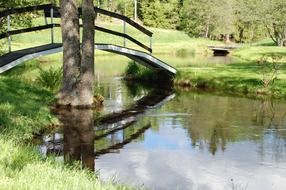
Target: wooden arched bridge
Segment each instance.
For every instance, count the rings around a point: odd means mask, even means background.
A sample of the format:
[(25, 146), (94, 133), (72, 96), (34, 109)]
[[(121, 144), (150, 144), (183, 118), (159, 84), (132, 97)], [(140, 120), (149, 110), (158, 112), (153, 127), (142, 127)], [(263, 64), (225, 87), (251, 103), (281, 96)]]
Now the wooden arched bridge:
[[(54, 23), (54, 19), (60, 17), (60, 13), (59, 8), (54, 6), (51, 3), (46, 5), (32, 6), (28, 7), (9, 9), (0, 12), (0, 19), (7, 19), (6, 32), (0, 34), (0, 40), (6, 38), (8, 42), (8, 52), (0, 57), (0, 74), (26, 61), (42, 56), (57, 53), (62, 51), (62, 43), (55, 43), (54, 30), (55, 27), (61, 27), (59, 23)], [(97, 26), (94, 29), (102, 32), (121, 37), (123, 38), (123, 45), (121, 46), (113, 44), (106, 44), (98, 43), (94, 45), (96, 49), (123, 55), (151, 69), (164, 71), (171, 75), (176, 75), (176, 69), (152, 55), (152, 39), (153, 33), (147, 29), (133, 21), (127, 17), (122, 15), (98, 8), (94, 8), (96, 13), (118, 19), (123, 21), (123, 33)], [(48, 44), (20, 50), (12, 51), (11, 38), (14, 35), (44, 30), (48, 30), (50, 30), (51, 36), (51, 42)], [(43, 25), (20, 29), (11, 29), (11, 23), (14, 15), (25, 14), (35, 12), (43, 11), (45, 18), (45, 24)], [(128, 24), (149, 37), (150, 41), (148, 46), (140, 42), (126, 33), (126, 24)], [(128, 40), (135, 44), (139, 47), (143, 49), (143, 51), (126, 47), (126, 40)], [(79, 9), (79, 14), (81, 14), (81, 9)], [(50, 23), (46, 22), (50, 18)]]

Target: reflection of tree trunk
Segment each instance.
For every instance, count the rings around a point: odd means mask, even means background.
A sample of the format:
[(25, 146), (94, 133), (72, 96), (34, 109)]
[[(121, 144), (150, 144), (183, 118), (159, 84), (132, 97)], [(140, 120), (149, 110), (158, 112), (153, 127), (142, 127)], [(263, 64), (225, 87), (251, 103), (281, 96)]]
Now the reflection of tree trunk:
[(94, 124), (93, 112), (92, 110), (78, 109), (73, 109), (69, 110), (63, 109), (56, 112), (60, 121), (64, 126), (64, 155), (67, 162), (74, 160), (78, 160), (82, 161), (83, 166), (92, 170), (94, 170), (94, 141), (95, 133), (93, 128)]
[(269, 127), (271, 127), (273, 124), (275, 116), (275, 112), (273, 102), (268, 100), (262, 100), (261, 104), (258, 110), (257, 111), (256, 115), (254, 120), (255, 124), (262, 125)]

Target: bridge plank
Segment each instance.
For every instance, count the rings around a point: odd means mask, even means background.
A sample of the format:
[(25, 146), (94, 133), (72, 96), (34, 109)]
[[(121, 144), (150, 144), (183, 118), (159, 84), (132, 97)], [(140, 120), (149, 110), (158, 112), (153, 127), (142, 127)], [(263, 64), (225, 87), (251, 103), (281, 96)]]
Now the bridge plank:
[(20, 50), (5, 54), (6, 55), (0, 56), (0, 68), (16, 60), (21, 58), (22, 57), (30, 54), (44, 51), (49, 50), (60, 47), (62, 47), (62, 44), (46, 44), (48, 45), (44, 45), (31, 48)]

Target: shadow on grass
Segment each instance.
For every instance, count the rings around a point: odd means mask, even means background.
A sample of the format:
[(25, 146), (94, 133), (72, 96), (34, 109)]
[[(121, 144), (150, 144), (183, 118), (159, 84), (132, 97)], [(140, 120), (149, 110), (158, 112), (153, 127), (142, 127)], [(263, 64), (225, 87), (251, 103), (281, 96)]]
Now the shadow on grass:
[(2, 74), (3, 76), (12, 77), (17, 77), (22, 76), (27, 74), (28, 75), (34, 71), (38, 70), (39, 71), (41, 67), (41, 62), (38, 60), (30, 60), (11, 69)]
[(267, 41), (269, 42), (263, 42), (256, 45), (263, 46), (276, 46), (274, 42), (272, 41)]
[(259, 54), (263, 56), (270, 57), (277, 57), (286, 58), (286, 47), (285, 49), (284, 47), (285, 51), (283, 52), (274, 52), (260, 53)]
[(1, 93), (0, 100), (0, 132), (9, 136), (12, 138), (25, 140), (31, 138), (33, 132), (39, 130), (46, 125), (51, 122), (52, 117), (49, 110), (48, 105), (50, 103), (53, 101), (53, 97), (52, 93), (32, 85), (24, 82), (17, 78), (11, 77), (0, 77), (0, 89)]

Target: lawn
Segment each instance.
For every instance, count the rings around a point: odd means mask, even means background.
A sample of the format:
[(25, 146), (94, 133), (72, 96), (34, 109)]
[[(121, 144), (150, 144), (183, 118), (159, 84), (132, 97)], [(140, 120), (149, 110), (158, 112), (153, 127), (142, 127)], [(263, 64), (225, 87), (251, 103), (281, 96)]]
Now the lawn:
[(237, 94), (254, 97), (263, 96), (268, 96), (276, 98), (286, 98), (286, 64), (282, 62), (278, 68), (278, 70), (273, 69), (273, 65), (277, 63), (267, 63), (259, 64), (255, 62), (243, 61), (245, 62), (236, 63), (225, 65), (219, 64), (221, 65), (196, 66), (190, 67), (180, 68), (178, 73), (174, 81), (175, 85), (182, 87), (212, 90), (230, 94)]

